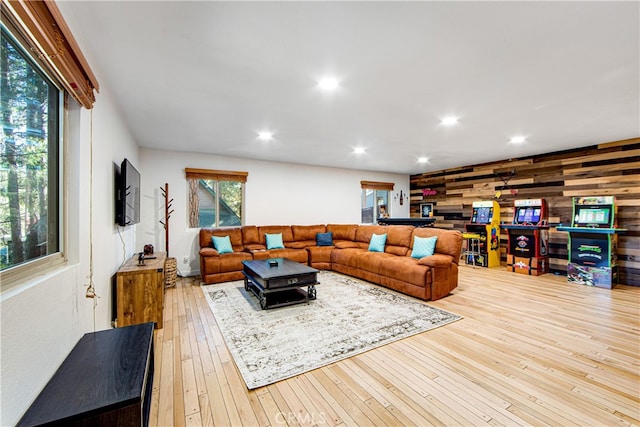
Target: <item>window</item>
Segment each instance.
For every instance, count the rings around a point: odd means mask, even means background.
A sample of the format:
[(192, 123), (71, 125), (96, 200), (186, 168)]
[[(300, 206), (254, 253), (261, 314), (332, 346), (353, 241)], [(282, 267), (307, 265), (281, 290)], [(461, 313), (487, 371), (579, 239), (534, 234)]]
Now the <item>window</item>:
[(95, 100), (94, 91), (99, 91), (98, 83), (54, 1), (2, 1), (0, 9), (1, 16), (0, 59), (0, 113), (2, 122), (0, 132), (0, 284), (3, 291), (35, 275), (62, 265), (66, 261), (63, 255), (65, 230), (63, 220), (62, 145), (64, 101), (68, 94), (85, 108), (91, 109)]
[(0, 80), (2, 127), (0, 131), (0, 262), (1, 272), (60, 251), (59, 201), (60, 191), (59, 174), (60, 132), (59, 126), (62, 100), (62, 93), (22, 48), (4, 26), (1, 35), (1, 69)]
[(185, 168), (189, 189), (189, 224), (190, 228), (211, 227), (238, 226), (243, 224), (244, 187), (248, 174), (244, 172), (221, 171)]
[(367, 181), (361, 181), (362, 192), (361, 195), (361, 223), (368, 224), (377, 223), (377, 219), (383, 217), (388, 217), (390, 213), (389, 195), (391, 190), (393, 190), (394, 184), (390, 183)]

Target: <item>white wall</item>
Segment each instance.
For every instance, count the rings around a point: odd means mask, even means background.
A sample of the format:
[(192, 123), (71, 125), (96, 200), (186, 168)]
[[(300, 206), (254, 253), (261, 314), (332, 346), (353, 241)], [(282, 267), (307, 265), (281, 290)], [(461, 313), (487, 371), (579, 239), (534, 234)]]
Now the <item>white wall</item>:
[[(73, 107), (68, 114), (68, 121), (74, 124), (65, 137), (64, 163), (66, 190), (66, 242), (67, 266), (47, 274), (43, 274), (0, 295), (0, 342), (1, 346), (0, 377), (0, 426), (15, 425), (82, 335), (87, 332), (111, 328), (111, 279), (123, 260), (123, 247), (114, 219), (113, 165), (128, 156), (134, 163), (138, 161), (138, 149), (109, 95), (109, 89), (103, 84), (93, 111)], [(90, 234), (91, 200), (93, 205), (93, 281), (99, 299), (85, 299), (85, 289), (90, 271)], [(121, 230), (128, 257), (135, 246), (135, 227), (128, 227)], [(91, 142), (93, 138), (93, 162), (91, 162)]]
[[(169, 195), (173, 200), (174, 213), (170, 217), (169, 255), (177, 258), (180, 275), (194, 275), (199, 273), (198, 242), (198, 229), (188, 228), (188, 189), (184, 168), (196, 168), (220, 170), (245, 171), (249, 173), (245, 191), (245, 224), (268, 225), (347, 223), (360, 223), (361, 180), (395, 182), (395, 187), (391, 199), (391, 214), (395, 217), (409, 217), (409, 203), (400, 204), (393, 196), (401, 190), (406, 194), (409, 189), (409, 175), (310, 166), (260, 161), (185, 152), (165, 151), (141, 148), (139, 170), (141, 174), (141, 221), (138, 226), (137, 251), (141, 251), (145, 243), (152, 243), (156, 251), (165, 251), (165, 235), (160, 220), (164, 219), (164, 202), (160, 189), (165, 183), (169, 184)], [(188, 263), (182, 262), (186, 255)]]

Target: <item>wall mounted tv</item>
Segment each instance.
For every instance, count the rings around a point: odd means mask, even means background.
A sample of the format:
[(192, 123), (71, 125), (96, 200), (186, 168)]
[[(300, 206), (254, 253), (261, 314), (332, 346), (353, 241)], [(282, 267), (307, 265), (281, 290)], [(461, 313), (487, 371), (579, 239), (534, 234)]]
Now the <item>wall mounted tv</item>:
[(116, 174), (115, 208), (116, 208), (115, 218), (117, 224), (123, 226), (135, 224), (140, 221), (140, 174), (132, 164), (125, 158), (121, 164), (119, 174)]

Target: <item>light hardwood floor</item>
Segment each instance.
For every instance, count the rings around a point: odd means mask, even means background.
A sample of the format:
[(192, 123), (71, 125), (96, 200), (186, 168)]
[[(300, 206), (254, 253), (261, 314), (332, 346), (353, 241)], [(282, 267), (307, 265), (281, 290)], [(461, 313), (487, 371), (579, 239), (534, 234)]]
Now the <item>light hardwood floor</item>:
[(189, 278), (179, 279), (176, 287), (166, 290), (164, 327), (155, 332), (155, 369), (150, 426), (194, 425), (259, 426), (311, 425), (324, 426), (371, 425), (464, 426), (489, 425), (580, 425), (617, 426), (640, 425), (640, 324), (639, 319), (640, 287), (618, 286), (611, 290), (568, 284), (565, 277), (549, 275), (530, 277), (505, 271), (501, 268), (487, 269), (462, 266), (458, 288), (450, 296), (429, 304), (465, 316), (458, 322), (396, 342), (354, 357), (266, 387), (248, 391), (228, 351), (198, 282)]

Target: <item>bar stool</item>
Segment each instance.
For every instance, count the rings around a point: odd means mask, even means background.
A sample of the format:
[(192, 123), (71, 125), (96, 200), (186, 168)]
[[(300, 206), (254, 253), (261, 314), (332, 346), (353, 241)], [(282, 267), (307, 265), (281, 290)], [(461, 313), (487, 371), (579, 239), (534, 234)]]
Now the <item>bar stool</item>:
[(480, 241), (481, 237), (480, 234), (474, 233), (463, 233), (463, 237), (466, 241), (466, 247), (462, 254), (465, 260), (465, 264), (469, 264), (469, 258), (471, 258), (473, 267), (476, 268), (476, 257), (481, 257), (480, 248)]

